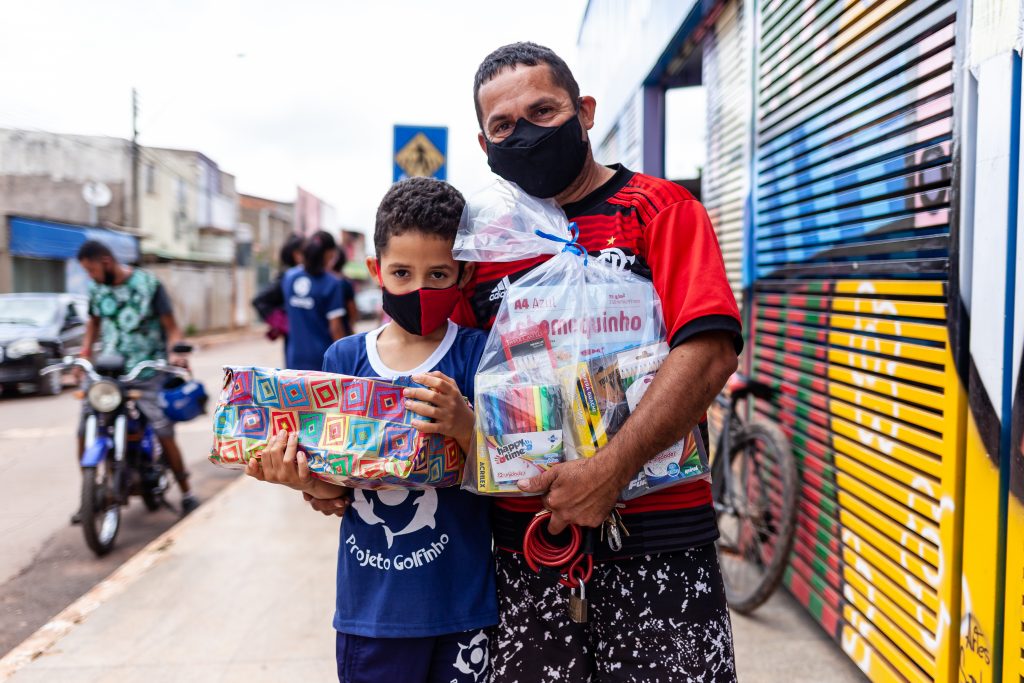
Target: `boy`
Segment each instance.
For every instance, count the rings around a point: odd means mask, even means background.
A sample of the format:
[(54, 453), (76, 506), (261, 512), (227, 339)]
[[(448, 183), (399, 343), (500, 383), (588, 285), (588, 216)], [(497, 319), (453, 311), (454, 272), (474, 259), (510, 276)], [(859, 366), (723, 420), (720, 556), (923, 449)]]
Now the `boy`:
[[(489, 519), (489, 500), (455, 488), (419, 490), (352, 491), (341, 528), (335, 621), (338, 679), (344, 683), (391, 681), (486, 681), (489, 677), (487, 627), (498, 623)], [(448, 319), (474, 266), (453, 261), (451, 252), (464, 204), (462, 196), (447, 183), (425, 178), (412, 178), (393, 185), (378, 208), (374, 238), (377, 257), (368, 259), (368, 268), (382, 286), (384, 310), (394, 321), (376, 330), (339, 340), (326, 351), (323, 371), (356, 376), (391, 378), (406, 375), (428, 388), (410, 388), (405, 392), (409, 409), (430, 420), (412, 422), (420, 431), (452, 435), (468, 453), (475, 419), (462, 396), (473, 396), (474, 376), (487, 337), (482, 331), (461, 328)], [(251, 460), (246, 472), (257, 478), (287, 485), (317, 499), (332, 499), (342, 494), (345, 489), (310, 477), (304, 455), (296, 449), (296, 436), (279, 437), (259, 460)]]

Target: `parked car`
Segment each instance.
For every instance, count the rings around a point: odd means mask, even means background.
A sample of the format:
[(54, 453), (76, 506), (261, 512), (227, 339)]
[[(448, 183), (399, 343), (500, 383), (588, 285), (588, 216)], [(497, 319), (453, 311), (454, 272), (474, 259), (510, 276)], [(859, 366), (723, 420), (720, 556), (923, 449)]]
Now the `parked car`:
[(42, 376), (41, 371), (47, 366), (58, 362), (66, 355), (77, 355), (81, 349), (87, 321), (87, 299), (81, 296), (61, 293), (21, 293), (17, 294), (0, 294), (0, 386), (5, 394), (15, 392), (21, 383), (34, 383), (37, 393), (53, 396), (61, 391), (63, 382), (61, 373), (52, 373)]

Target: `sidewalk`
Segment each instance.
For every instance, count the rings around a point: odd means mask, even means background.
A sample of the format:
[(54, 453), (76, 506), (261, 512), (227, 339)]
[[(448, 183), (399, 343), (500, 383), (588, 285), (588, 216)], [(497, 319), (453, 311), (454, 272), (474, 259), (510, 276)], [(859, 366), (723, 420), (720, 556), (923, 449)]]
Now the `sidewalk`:
[[(58, 680), (67, 683), (148, 681), (233, 682), (336, 681), (332, 624), (337, 521), (311, 512), (295, 493), (242, 478), (156, 541), (0, 661), (0, 679), (21, 683)], [(852, 664), (787, 595), (778, 595), (753, 618), (734, 617), (740, 680), (744, 682), (862, 681)]]

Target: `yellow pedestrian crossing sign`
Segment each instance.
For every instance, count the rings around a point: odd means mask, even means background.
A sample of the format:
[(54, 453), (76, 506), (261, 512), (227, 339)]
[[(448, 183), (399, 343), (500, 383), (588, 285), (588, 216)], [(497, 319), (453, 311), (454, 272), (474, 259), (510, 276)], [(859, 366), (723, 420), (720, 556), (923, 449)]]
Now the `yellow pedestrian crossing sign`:
[(435, 178), (445, 180), (447, 176), (447, 127), (401, 126), (395, 125), (394, 132), (393, 180), (395, 182), (405, 178), (418, 176)]

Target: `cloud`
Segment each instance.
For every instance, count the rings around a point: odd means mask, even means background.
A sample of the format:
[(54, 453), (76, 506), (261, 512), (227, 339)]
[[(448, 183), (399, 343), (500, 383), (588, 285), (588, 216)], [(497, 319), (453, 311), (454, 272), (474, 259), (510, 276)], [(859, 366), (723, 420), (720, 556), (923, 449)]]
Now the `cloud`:
[(511, 5), (457, 0), (429, 3), (407, 0), (375, 3), (301, 0), (286, 4), (274, 0), (154, 3), (106, 0), (85, 3), (64, 0), (57, 2), (16, 3), (5, 9), (6, 25), (25, 28), (8, 32), (0, 43), (0, 63), (16, 67), (0, 70), (0, 124), (78, 133), (130, 136), (130, 88), (138, 87), (141, 101), (141, 141), (147, 145), (198, 149), (236, 176), (240, 190), (288, 200), (300, 184), (335, 205), (345, 225), (371, 227), (377, 202), (391, 182), (392, 125), (399, 123), (449, 126), (449, 179), (466, 193), (481, 187), (491, 176), (477, 144), (471, 80), (479, 61), (494, 47), (521, 39), (547, 44), (573, 64), (577, 34), (586, 0), (560, 2), (525, 0)]

